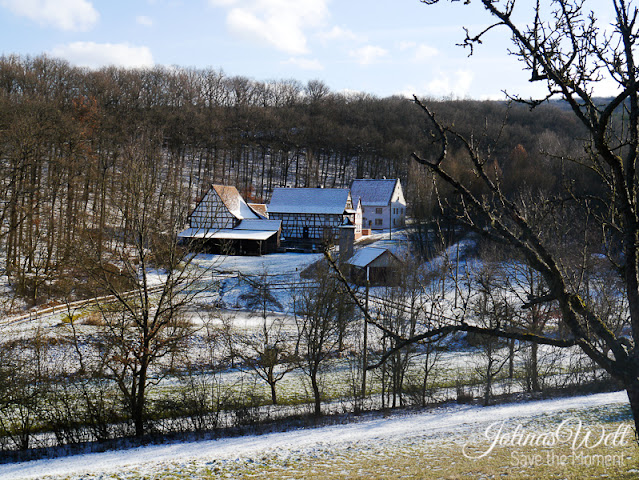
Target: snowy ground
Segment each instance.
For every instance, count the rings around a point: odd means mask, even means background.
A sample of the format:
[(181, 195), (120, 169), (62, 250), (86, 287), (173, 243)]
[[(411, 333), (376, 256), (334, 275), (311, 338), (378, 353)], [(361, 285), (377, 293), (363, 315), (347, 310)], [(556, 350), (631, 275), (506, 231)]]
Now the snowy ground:
[[(351, 452), (360, 455), (385, 456), (391, 449), (408, 452), (413, 448), (437, 450), (440, 441), (453, 442), (454, 448), (461, 452), (461, 445), (472, 435), (479, 435), (495, 420), (532, 420), (543, 426), (549, 416), (584, 415), (600, 419), (609, 413), (622, 412), (629, 419), (626, 394), (617, 393), (483, 408), (453, 405), (410, 415), (394, 415), (389, 418), (362, 417), (367, 419), (344, 425), (237, 438), (157, 446), (0, 466), (0, 479), (23, 478), (193, 478), (189, 476), (165, 477), (166, 472), (195, 472), (192, 477), (197, 479), (203, 471), (221, 472), (235, 479), (237, 470), (249, 466), (262, 465), (268, 468), (275, 463), (286, 474), (289, 460), (294, 458), (297, 465), (309, 465), (320, 457), (329, 462), (331, 458), (343, 458), (346, 463)], [(274, 292), (283, 307), (280, 314), (270, 316), (268, 320), (282, 322), (286, 330), (294, 330), (294, 322), (290, 315), (291, 284), (304, 281), (299, 275), (306, 267), (320, 259), (322, 254), (285, 253), (256, 257), (225, 257), (204, 254), (196, 259), (194, 266), (211, 272), (204, 281), (210, 284), (208, 295), (202, 299), (202, 303), (215, 302), (230, 309), (224, 312), (238, 331), (256, 330), (263, 320), (243, 311), (242, 295), (251, 290), (245, 276), (269, 275), (274, 285)], [(65, 328), (62, 313), (33, 321), (0, 325), (0, 331), (14, 336), (37, 326), (54, 333)], [(324, 389), (331, 393), (330, 398), (338, 398), (349, 384), (348, 364), (344, 361), (334, 361)], [(472, 369), (475, 351), (442, 352), (440, 362), (444, 373)], [(306, 392), (304, 375), (299, 371), (288, 375), (278, 386), (280, 396), (285, 399)], [(387, 232), (371, 236), (378, 246), (391, 247), (399, 253), (405, 240), (403, 233), (393, 232), (391, 241)], [(472, 241), (467, 241), (459, 247), (459, 277), (473, 265), (465, 260), (465, 250), (473, 247)], [(448, 278), (442, 308), (452, 309), (454, 301), (452, 280)], [(230, 370), (222, 375), (224, 383), (235, 384), (240, 373)], [(195, 323), (209, 311), (195, 305), (192, 319)], [(426, 270), (437, 270), (443, 263), (445, 255), (425, 266)], [(448, 257), (458, 259), (457, 246), (448, 248)], [(265, 385), (255, 384), (251, 388), (266, 395)], [(379, 289), (371, 289), (371, 297), (383, 293)], [(222, 321), (216, 317), (208, 320), (215, 326)], [(561, 362), (568, 362), (574, 357), (566, 354)], [(293, 471), (292, 478), (299, 478)]]
[(216, 270), (222, 272), (239, 272), (246, 275), (259, 275), (263, 273), (275, 274), (274, 273), (285, 275), (288, 274), (294, 274), (302, 270), (307, 266), (321, 258), (323, 254), (283, 253), (276, 253), (258, 257), (252, 256), (232, 256), (210, 255), (198, 255), (196, 263), (203, 267), (211, 267)]
[[(250, 279), (259, 279), (263, 276), (267, 277), (273, 293), (281, 305), (281, 308), (272, 307), (271, 311), (279, 313), (291, 313), (292, 299), (296, 285), (307, 283), (300, 275), (307, 267), (321, 259), (324, 254), (278, 253), (261, 256), (233, 256), (201, 254), (194, 259), (190, 266), (201, 279), (192, 287), (203, 292), (197, 297), (200, 304), (214, 304), (228, 310), (242, 310), (247, 307), (241, 297), (251, 291)], [(68, 313), (64, 311), (40, 315), (35, 311), (18, 321), (11, 317), (0, 319), (0, 329), (6, 333), (16, 334), (38, 328), (51, 328), (59, 324)], [(354, 248), (359, 249), (373, 242), (375, 246), (389, 248), (400, 255), (407, 249), (408, 242), (406, 230), (397, 229), (393, 231), (391, 240), (389, 232), (377, 233), (362, 238)], [(147, 273), (147, 280), (151, 286), (161, 285), (165, 273), (153, 270)], [(6, 286), (2, 279), (7, 277), (0, 277), (0, 290)], [(82, 313), (83, 307), (74, 310), (74, 314)], [(372, 289), (371, 295), (375, 295), (378, 289)]]
[(600, 422), (615, 416), (629, 422), (626, 392), (616, 392), (560, 399), (485, 407), (452, 405), (412, 414), (397, 415), (386, 418), (369, 418), (355, 423), (251, 436), (153, 446), (13, 464), (0, 465), (0, 479), (61, 478), (81, 479), (98, 478), (138, 478), (142, 476), (155, 477), (163, 472), (210, 471), (212, 465), (221, 470), (230, 465), (234, 468), (239, 464), (253, 465), (257, 462), (278, 462), (285, 469), (288, 461), (311, 462), (319, 455), (340, 455), (391, 445), (394, 451), (398, 448), (414, 448), (416, 444), (429, 444), (435, 447), (441, 441), (458, 443), (460, 456), (464, 444), (482, 436), (487, 427), (495, 422), (503, 421), (512, 425), (533, 422), (536, 428), (544, 428), (563, 419), (583, 420), (585, 426), (595, 418)]

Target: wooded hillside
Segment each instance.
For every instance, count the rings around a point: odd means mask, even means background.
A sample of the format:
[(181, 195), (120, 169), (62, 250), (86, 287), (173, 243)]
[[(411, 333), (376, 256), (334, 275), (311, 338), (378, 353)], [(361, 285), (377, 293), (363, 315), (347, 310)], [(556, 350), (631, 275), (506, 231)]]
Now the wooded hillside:
[[(304, 85), (295, 80), (259, 81), (225, 74), (222, 70), (155, 67), (148, 70), (101, 69), (97, 71), (75, 68), (62, 60), (43, 57), (0, 56), (0, 192), (2, 228), (0, 238), (1, 265), (20, 294), (36, 304), (57, 296), (83, 296), (73, 283), (77, 276), (78, 253), (89, 247), (99, 255), (109, 249), (109, 241), (125, 238), (131, 210), (138, 205), (134, 182), (148, 181), (154, 196), (153, 204), (158, 217), (183, 218), (211, 183), (235, 185), (248, 200), (267, 201), (274, 186), (347, 187), (354, 178), (401, 178), (417, 217), (431, 214), (429, 178), (409, 160), (412, 151), (428, 152), (430, 139), (422, 112), (409, 100), (401, 97), (378, 98), (365, 94), (334, 93), (322, 81), (311, 81)], [(582, 131), (568, 112), (554, 105), (544, 105), (531, 112), (526, 107), (488, 101), (442, 100), (432, 102), (434, 111), (464, 134), (472, 134), (481, 149), (490, 151), (496, 174), (508, 179), (507, 186), (513, 194), (526, 185), (535, 189), (553, 189), (571, 170), (560, 162), (549, 162), (544, 153), (576, 156)]]

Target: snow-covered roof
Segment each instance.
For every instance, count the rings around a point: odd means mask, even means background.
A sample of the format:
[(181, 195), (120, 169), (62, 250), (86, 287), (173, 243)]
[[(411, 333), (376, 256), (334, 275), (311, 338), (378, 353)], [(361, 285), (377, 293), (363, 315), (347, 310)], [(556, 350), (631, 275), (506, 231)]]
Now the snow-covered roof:
[(212, 185), (212, 187), (218, 195), (231, 214), (238, 219), (258, 219), (261, 217), (252, 210), (242, 197), (236, 187), (224, 185)]
[(244, 240), (266, 240), (277, 233), (277, 231), (269, 230), (243, 230), (235, 228), (236, 229), (214, 229), (188, 228), (178, 234), (178, 237), (183, 238), (210, 239)]
[(178, 234), (178, 237), (183, 238), (219, 239), (256, 240), (265, 240), (276, 234), (281, 228), (281, 220), (251, 219), (244, 219), (234, 228), (220, 229), (188, 228)]
[(281, 220), (249, 219), (245, 219), (240, 222), (235, 228), (237, 230), (261, 230), (278, 231), (281, 226)]
[(353, 199), (361, 199), (362, 205), (369, 206), (385, 206), (390, 204), (393, 192), (398, 179), (357, 179), (352, 181), (351, 190), (351, 195)]
[(346, 208), (349, 195), (349, 189), (299, 188), (275, 188), (268, 208), (268, 213), (319, 214), (343, 214)]
[(365, 247), (355, 252), (355, 253), (351, 258), (346, 261), (346, 263), (355, 266), (363, 268), (369, 265), (374, 261), (388, 251), (389, 254), (394, 256), (390, 250), (384, 248), (372, 247)]

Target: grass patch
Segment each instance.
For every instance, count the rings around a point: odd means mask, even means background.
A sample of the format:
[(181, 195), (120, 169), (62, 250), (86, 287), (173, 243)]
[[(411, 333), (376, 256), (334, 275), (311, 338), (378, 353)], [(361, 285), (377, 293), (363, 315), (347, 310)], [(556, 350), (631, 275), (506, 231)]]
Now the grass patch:
[[(457, 432), (421, 437), (394, 437), (326, 445), (321, 443), (303, 448), (257, 451), (250, 457), (192, 460), (181, 462), (169, 462), (154, 466), (144, 465), (144, 475), (136, 470), (114, 473), (109, 476), (82, 476), (82, 478), (116, 478), (120, 479), (151, 478), (160, 480), (177, 479), (212, 479), (223, 478), (246, 479), (256, 478), (270, 480), (312, 478), (316, 480), (351, 479), (355, 480), (380, 479), (448, 479), (453, 480), (507, 478), (516, 480), (531, 479), (595, 479), (630, 480), (639, 477), (639, 451), (631, 428), (625, 442), (572, 450), (570, 441), (550, 446), (498, 446), (481, 458), (468, 458), (486, 451), (490, 445), (489, 440), (479, 441), (487, 425), (461, 427)], [(610, 433), (631, 426), (626, 412), (622, 408), (609, 416), (598, 409), (588, 409), (541, 416), (523, 422), (522, 426), (525, 432), (541, 432), (554, 431), (564, 418), (574, 415), (582, 419), (585, 427), (595, 432), (603, 430)]]

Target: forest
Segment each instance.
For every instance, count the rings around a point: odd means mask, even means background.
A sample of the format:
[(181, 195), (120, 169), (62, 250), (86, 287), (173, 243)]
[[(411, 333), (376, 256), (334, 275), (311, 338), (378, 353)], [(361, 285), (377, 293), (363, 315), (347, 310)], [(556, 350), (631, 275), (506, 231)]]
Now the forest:
[[(587, 131), (561, 102), (550, 102), (533, 109), (518, 103), (456, 99), (423, 99), (430, 108), (427, 115), (417, 99), (334, 92), (323, 81), (258, 80), (227, 75), (221, 70), (156, 67), (148, 70), (80, 69), (52, 57), (0, 57), (0, 254), (6, 339), (0, 347), (0, 449), (14, 451), (146, 435), (206, 431), (311, 415), (430, 404), (448, 400), (489, 404), (505, 395), (554, 393), (572, 389), (610, 388), (610, 378), (575, 347), (565, 357), (552, 345), (525, 344), (522, 328), (534, 335), (563, 328), (554, 302), (521, 310), (528, 296), (544, 295), (543, 281), (513, 248), (490, 248), (482, 241), (466, 239), (454, 254), (449, 248), (465, 232), (458, 221), (464, 197), (415, 158), (426, 159), (438, 154), (440, 140), (433, 132), (433, 117), (460, 132), (447, 143), (447, 171), (463, 182), (472, 197), (494, 205), (486, 178), (498, 186), (499, 202), (514, 201), (539, 218), (543, 235), (557, 247), (577, 254), (587, 224), (560, 221), (576, 217), (564, 192), (596, 194), (602, 185), (575, 161), (583, 156)], [(409, 208), (408, 251), (401, 283), (371, 292), (353, 291), (318, 256), (285, 254), (261, 272), (255, 262), (235, 272), (225, 259), (191, 255), (176, 239), (194, 206), (212, 183), (235, 185), (248, 201), (267, 202), (274, 187), (345, 187), (355, 178), (401, 178)], [(610, 307), (611, 324), (620, 325), (617, 284), (595, 268), (588, 285), (593, 305)], [(466, 334), (405, 344), (404, 340), (447, 330), (451, 321)], [(35, 322), (18, 317), (31, 307), (59, 309)], [(482, 335), (506, 325), (518, 332), (499, 341)], [(482, 156), (481, 169), (469, 165), (468, 144)], [(487, 226), (479, 221), (470, 225), (481, 232)]]
[[(337, 93), (319, 79), (304, 84), (293, 79), (261, 81), (226, 74), (220, 69), (193, 69), (177, 67), (130, 70), (112, 67), (95, 70), (76, 68), (61, 60), (48, 57), (1, 56), (0, 60), (0, 172), (1, 196), (0, 264), (15, 292), (31, 306), (62, 298), (75, 299), (94, 294), (75, 280), (88, 276), (78, 267), (87, 263), (77, 255), (90, 249), (95, 259), (109, 250), (109, 243), (124, 233), (140, 196), (140, 181), (148, 184), (157, 218), (168, 218), (174, 229), (182, 228), (191, 209), (212, 183), (235, 185), (248, 200), (267, 203), (273, 187), (344, 187), (356, 178), (401, 178), (417, 228), (441, 213), (433, 197), (437, 185), (425, 169), (410, 160), (412, 151), (428, 152), (431, 147), (426, 118), (410, 99), (399, 97), (380, 98), (364, 93)], [(522, 186), (549, 191), (559, 188), (562, 181), (583, 182), (566, 162), (554, 162), (552, 157), (579, 156), (585, 132), (561, 103), (543, 105), (531, 111), (525, 106), (493, 101), (427, 99), (439, 117), (473, 139), (488, 156), (509, 194), (520, 191)], [(473, 183), (472, 175), (459, 160), (458, 170)], [(455, 151), (462, 146), (452, 144), (451, 164), (455, 165)], [(145, 176), (132, 181), (132, 172)]]
[[(639, 10), (632, 1), (612, 0), (614, 18), (603, 23), (579, 0), (523, 5), (531, 17), (527, 25), (515, 11), (515, 1), (479, 1), (490, 25), (466, 30), (460, 45), (473, 54), (493, 28), (507, 30), (512, 54), (542, 91), (539, 98), (522, 98), (515, 93), (498, 102), (458, 98), (378, 97), (362, 92), (336, 92), (322, 80), (258, 79), (229, 75), (220, 68), (155, 67), (146, 69), (82, 69), (51, 57), (0, 56), (0, 314), (0, 450), (20, 459), (35, 455), (164, 440), (169, 436), (216, 436), (352, 420), (356, 415), (457, 402), (480, 405), (624, 389), (623, 414), (639, 432), (639, 91), (635, 56)], [(356, 245), (388, 246), (400, 266), (396, 281), (374, 286), (367, 274), (361, 285), (353, 281), (351, 267), (327, 241), (321, 254), (285, 252), (259, 257), (199, 254), (177, 239), (195, 205), (212, 183), (234, 185), (248, 201), (267, 203), (275, 187), (346, 187), (356, 178), (400, 178), (408, 205), (406, 230), (375, 234)]]

